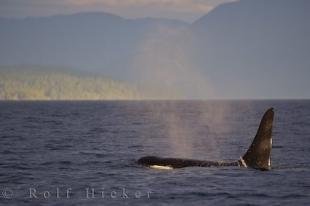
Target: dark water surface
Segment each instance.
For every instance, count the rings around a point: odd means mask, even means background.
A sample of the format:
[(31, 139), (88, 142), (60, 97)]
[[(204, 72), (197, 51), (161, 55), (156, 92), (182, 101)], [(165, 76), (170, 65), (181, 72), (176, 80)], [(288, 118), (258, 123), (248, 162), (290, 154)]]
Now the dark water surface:
[[(63, 102), (0, 102), (0, 205), (209, 205), (310, 205), (310, 101), (282, 101), (177, 101)], [(143, 155), (152, 155), (195, 158), (206, 160), (234, 160), (239, 158), (248, 148), (256, 132), (261, 116), (268, 107), (275, 107), (275, 124), (273, 136), (272, 165), (273, 169), (267, 172), (232, 167), (220, 168), (188, 168), (173, 170), (158, 170), (141, 167), (134, 162)], [(91, 194), (94, 189), (94, 198)]]

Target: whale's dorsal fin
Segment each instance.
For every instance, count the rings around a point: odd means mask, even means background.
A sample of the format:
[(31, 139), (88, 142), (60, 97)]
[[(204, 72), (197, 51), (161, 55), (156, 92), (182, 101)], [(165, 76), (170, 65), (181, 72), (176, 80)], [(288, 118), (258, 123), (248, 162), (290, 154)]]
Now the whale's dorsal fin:
[(240, 165), (242, 165), (246, 167), (251, 167), (256, 169), (265, 170), (270, 170), (271, 168), (271, 160), (270, 155), (271, 157), (272, 139), (272, 131), (273, 121), (274, 115), (273, 108), (269, 108), (265, 113), (261, 121), (255, 137), (251, 145), (245, 154), (239, 161)]

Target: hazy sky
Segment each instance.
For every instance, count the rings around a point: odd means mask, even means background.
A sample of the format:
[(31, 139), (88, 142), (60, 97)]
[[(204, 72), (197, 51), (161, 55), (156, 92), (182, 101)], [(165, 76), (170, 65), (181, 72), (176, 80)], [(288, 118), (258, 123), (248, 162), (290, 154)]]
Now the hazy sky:
[(59, 14), (68, 14), (77, 12), (96, 11), (104, 11), (120, 15), (120, 16), (133, 18), (140, 17), (161, 17), (178, 19), (191, 22), (210, 11), (216, 6), (223, 3), (232, 1), (234, 0), (0, 0), (0, 16), (5, 17), (14, 17), (37, 16), (45, 16)]

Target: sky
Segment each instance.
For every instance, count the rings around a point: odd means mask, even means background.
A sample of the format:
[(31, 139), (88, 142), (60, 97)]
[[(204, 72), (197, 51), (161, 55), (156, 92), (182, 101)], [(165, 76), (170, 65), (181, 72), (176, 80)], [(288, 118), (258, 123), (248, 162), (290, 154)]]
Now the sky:
[(0, 0), (0, 17), (13, 17), (42, 16), (47, 16), (61, 14), (68, 14), (80, 12), (103, 11), (119, 15), (123, 17), (131, 18), (148, 17), (155, 17), (177, 19), (188, 22), (192, 22), (204, 15), (220, 4), (233, 1), (235, 0)]

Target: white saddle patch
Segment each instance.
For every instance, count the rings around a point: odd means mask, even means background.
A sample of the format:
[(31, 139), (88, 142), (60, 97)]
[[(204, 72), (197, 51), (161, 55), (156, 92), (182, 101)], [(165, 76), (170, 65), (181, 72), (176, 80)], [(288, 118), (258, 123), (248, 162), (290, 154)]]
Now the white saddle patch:
[(240, 157), (240, 160), (243, 167), (247, 168), (247, 164), (246, 163), (242, 157)]

